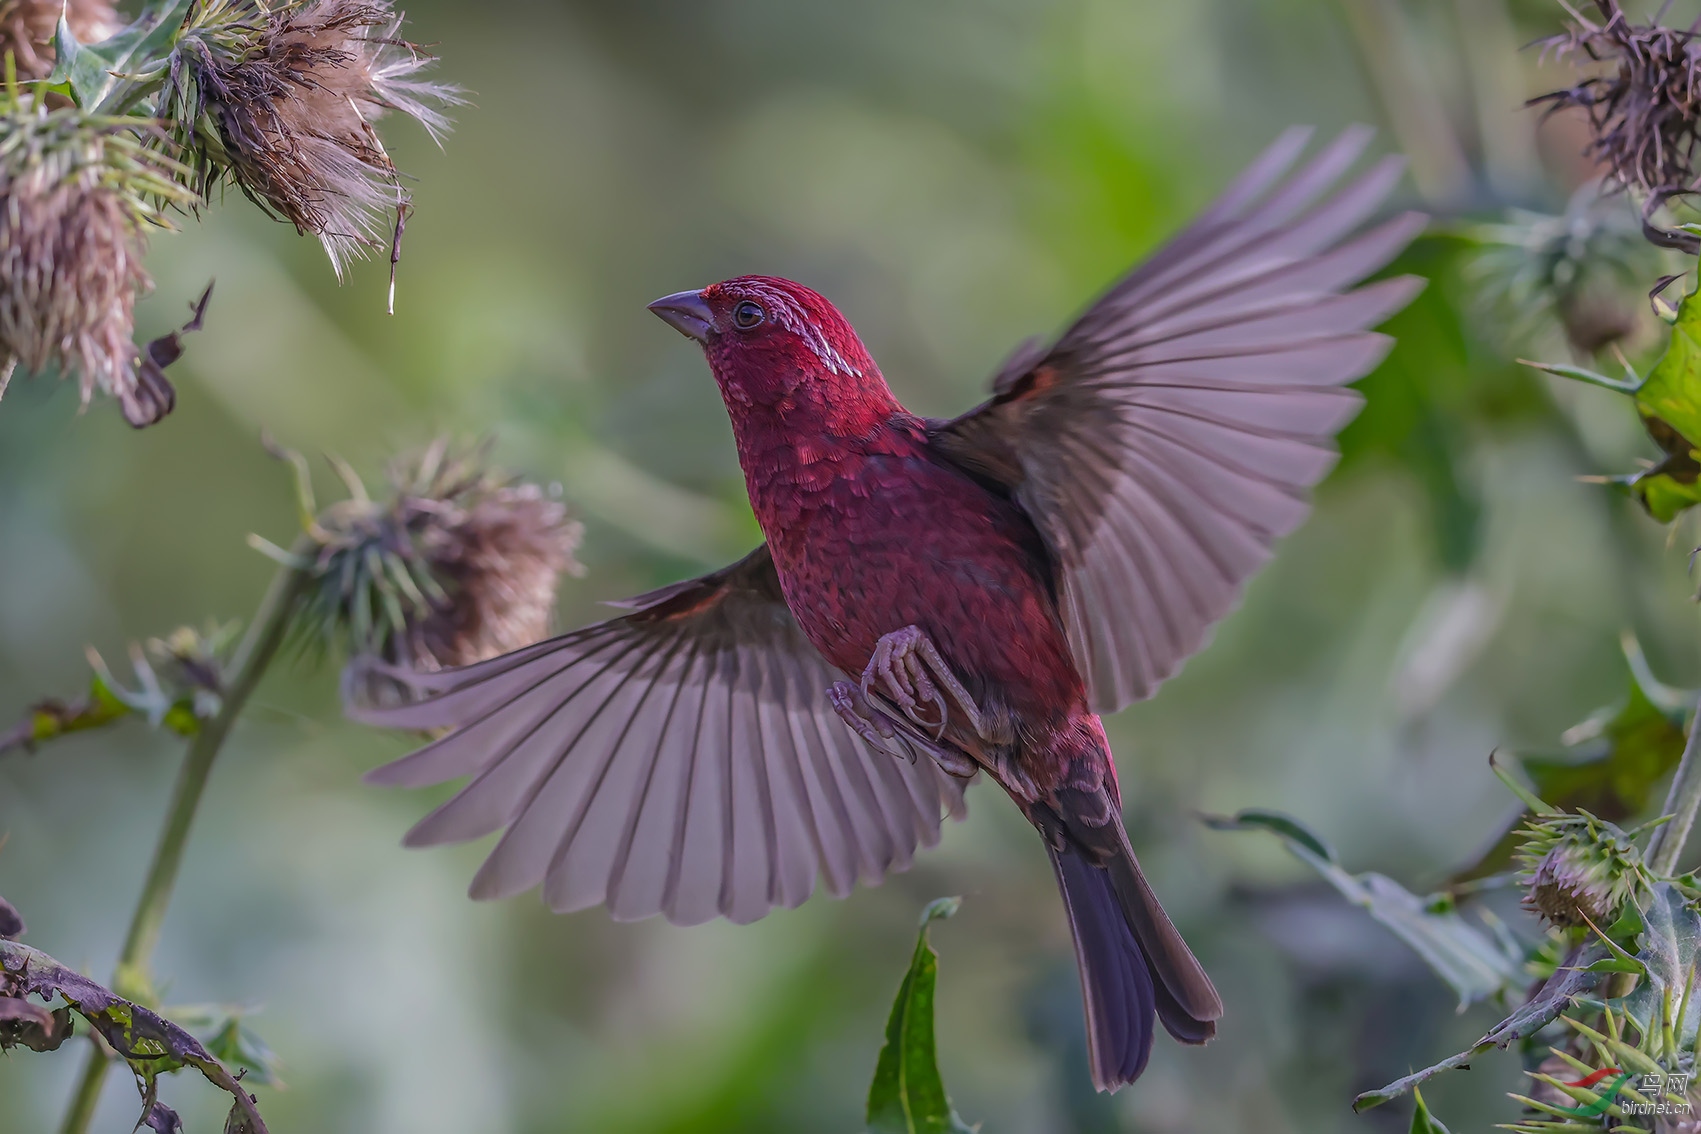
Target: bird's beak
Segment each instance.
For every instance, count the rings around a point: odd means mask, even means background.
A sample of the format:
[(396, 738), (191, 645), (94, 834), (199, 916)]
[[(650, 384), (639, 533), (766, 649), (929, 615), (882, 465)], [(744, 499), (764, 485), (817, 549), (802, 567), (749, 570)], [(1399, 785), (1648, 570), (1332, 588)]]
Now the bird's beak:
[(713, 325), (713, 313), (700, 291), (693, 290), (680, 292), (660, 298), (648, 304), (648, 309), (684, 335), (701, 343), (705, 343)]

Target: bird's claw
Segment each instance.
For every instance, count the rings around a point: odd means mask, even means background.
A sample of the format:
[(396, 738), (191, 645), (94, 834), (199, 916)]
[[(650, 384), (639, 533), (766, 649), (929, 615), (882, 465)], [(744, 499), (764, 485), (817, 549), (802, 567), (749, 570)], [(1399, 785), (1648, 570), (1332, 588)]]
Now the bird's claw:
[(970, 694), (931, 641), (919, 627), (912, 625), (881, 636), (862, 675), (860, 691), (865, 701), (877, 692), (892, 702), (913, 724), (932, 733), (935, 740), (943, 738), (949, 714), (946, 692), (957, 702), (975, 733), (983, 734), (982, 714)]
[(828, 692), (830, 704), (844, 723), (875, 748), (892, 756), (914, 762), (914, 752), (901, 745), (895, 746), (890, 743), (896, 735), (896, 730), (886, 713), (871, 702), (860, 687), (848, 681), (833, 682)]

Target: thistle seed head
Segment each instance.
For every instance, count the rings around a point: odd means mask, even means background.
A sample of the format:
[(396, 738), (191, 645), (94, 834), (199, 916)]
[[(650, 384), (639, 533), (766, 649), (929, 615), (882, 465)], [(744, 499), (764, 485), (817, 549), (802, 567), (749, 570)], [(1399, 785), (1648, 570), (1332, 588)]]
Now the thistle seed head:
[(131, 425), (149, 425), (168, 409), (138, 366), (140, 353), (133, 339), (133, 304), (152, 285), (142, 265), (148, 227), (166, 224), (160, 209), (166, 203), (193, 199), (174, 179), (185, 170), (142, 143), (131, 124), (87, 115), (72, 108), (44, 111), (23, 104), (0, 108), (0, 281), (0, 369), (38, 373), (52, 369), (77, 375), (85, 407), (97, 389), (118, 399)]
[(1672, 28), (1656, 21), (1633, 25), (1615, 0), (1593, 0), (1599, 23), (1578, 14), (1563, 33), (1541, 42), (1545, 54), (1599, 70), (1572, 86), (1531, 99), (1531, 105), (1547, 104), (1550, 113), (1567, 108), (1579, 108), (1589, 119), (1591, 139), (1583, 152), (1609, 169), (1618, 185), (1634, 189), (1649, 198), (1650, 206), (1697, 190), (1697, 148), (1701, 143), (1701, 44), (1697, 43), (1698, 28)]
[(1634, 843), (1616, 826), (1585, 813), (1533, 817), (1526, 826), (1518, 857), (1526, 887), (1524, 905), (1558, 928), (1589, 925), (1604, 929), (1616, 920), (1626, 903), (1651, 884)]
[[(488, 469), (482, 449), (457, 454), (441, 438), (420, 454), (399, 463), (391, 469), (392, 498), (380, 503), (369, 498), (357, 479), (343, 468), (352, 496), (322, 512), (308, 532), (318, 548), (308, 569), (317, 581), (308, 601), (305, 624), (323, 642), (343, 644), (351, 658), (373, 658), (406, 668), (431, 670), (469, 664), (531, 644), (548, 636), (560, 575), (583, 573), (574, 555), (583, 527), (537, 485), (505, 478)], [(365, 700), (385, 700), (392, 692), (382, 674), (362, 673)]]
[(57, 24), (62, 11), (72, 32), (80, 43), (88, 43), (106, 39), (120, 29), (121, 22), (112, 0), (0, 0), (0, 57), (9, 51), (14, 57), (18, 78), (25, 81), (45, 78), (52, 72), (55, 58), (54, 45)]
[(320, 238), (339, 277), (349, 259), (392, 244), (410, 198), (372, 123), (392, 109), (415, 119), (437, 140), (450, 126), (442, 108), (464, 102), (458, 88), (419, 77), (436, 59), (397, 36), (402, 20), (390, 0), (308, 0), (263, 7), (250, 0), (206, 0), (176, 58), (171, 105), (184, 133), (180, 139), (197, 164), (203, 194), (226, 176), (267, 211)]

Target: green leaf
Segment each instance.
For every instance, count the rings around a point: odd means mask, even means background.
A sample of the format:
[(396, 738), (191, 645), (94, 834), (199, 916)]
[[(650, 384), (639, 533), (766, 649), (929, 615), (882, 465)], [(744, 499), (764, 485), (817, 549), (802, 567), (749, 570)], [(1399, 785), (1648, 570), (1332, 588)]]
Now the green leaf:
[(1701, 288), (1684, 297), (1679, 307), (1667, 350), (1635, 394), (1637, 406), (1644, 416), (1661, 420), (1686, 438), (1701, 437)]
[(917, 944), (907, 973), (895, 998), (868, 1098), (866, 1118), (871, 1134), (973, 1134), (974, 1128), (965, 1125), (951, 1107), (936, 1061), (933, 1009), (937, 974), (937, 956), (927, 939), (930, 922), (955, 915), (962, 899), (950, 896), (930, 903), (922, 914)]
[[(1624, 650), (1629, 667), (1624, 699), (1600, 709), (1565, 733), (1563, 741), (1574, 750), (1567, 754), (1522, 756), (1516, 759), (1535, 788), (1534, 797), (1497, 767), (1497, 774), (1534, 810), (1532, 799), (1549, 813), (1585, 811), (1613, 823), (1644, 813), (1653, 803), (1653, 790), (1675, 768), (1685, 744), (1682, 710), (1673, 704), (1675, 691), (1661, 685), (1652, 677), (1634, 639), (1625, 639)], [(1511, 868), (1524, 815), (1513, 816), (1500, 838), (1480, 858), (1454, 876), (1454, 883), (1485, 877)], [(1680, 694), (1682, 704), (1690, 703), (1690, 695)]]
[(1206, 824), (1220, 830), (1263, 830), (1279, 835), (1293, 854), (1312, 867), (1347, 898), (1401, 938), (1459, 995), (1461, 1008), (1482, 999), (1521, 988), (1527, 981), (1520, 955), (1501, 937), (1467, 922), (1449, 903), (1416, 896), (1388, 877), (1374, 873), (1355, 875), (1342, 868), (1328, 844), (1298, 821), (1271, 811), (1249, 810), (1232, 817), (1206, 817)]
[(280, 1083), (277, 1073), (280, 1065), (278, 1057), (245, 1022), (244, 1013), (239, 1009), (215, 1005), (170, 1008), (165, 1014), (199, 1037), (209, 1053), (227, 1067), (244, 1071), (243, 1083), (277, 1087)]
[(193, 0), (176, 0), (143, 13), (136, 21), (105, 40), (90, 45), (79, 42), (61, 13), (55, 36), (56, 65), (47, 81), (49, 85), (68, 92), (81, 109), (93, 112), (120, 112), (127, 108), (128, 90), (118, 90), (122, 79), (160, 70), (166, 65), (173, 40), (181, 28)]
[(1676, 886), (1661, 882), (1654, 889), (1644, 914), (1646, 924), (1637, 956), (1647, 976), (1622, 1002), (1624, 1010), (1646, 1031), (1659, 1032), (1662, 1020), (1670, 1024), (1679, 1047), (1693, 1047), (1701, 1018), (1701, 1004), (1691, 1003), (1682, 1020), (1674, 1019), (1692, 977), (1701, 940), (1701, 916)]
[(1416, 1104), (1409, 1134), (1451, 1134), (1447, 1127), (1431, 1114), (1419, 1090), (1413, 1088)]

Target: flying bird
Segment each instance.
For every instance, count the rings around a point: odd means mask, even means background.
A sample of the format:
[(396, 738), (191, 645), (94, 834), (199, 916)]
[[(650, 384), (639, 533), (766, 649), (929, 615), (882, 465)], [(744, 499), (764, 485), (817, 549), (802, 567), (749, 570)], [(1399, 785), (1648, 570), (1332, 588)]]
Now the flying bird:
[(407, 834), (408, 845), (441, 844), (504, 832), (470, 886), (473, 898), (500, 898), (539, 886), (554, 911), (606, 905), (615, 918), (747, 922), (807, 899), (820, 877), (835, 896), (908, 865), (980, 772), (999, 785), (1039, 832), (1059, 883), (1080, 969), (1094, 1082), (1109, 1091), (1136, 1080), (1147, 1063), (1157, 1022), (1184, 1044), (1211, 1039), (1221, 999), (1143, 876), (1123, 824), (1116, 770), (1100, 717), (1153, 694), (1236, 603), (1245, 582), (1308, 512), (1308, 493), (1335, 461), (1334, 436), (1362, 403), (1346, 385), (1371, 371), (1391, 344), (1370, 329), (1410, 301), (1422, 282), (1407, 276), (1359, 286), (1413, 240), (1426, 219), (1410, 212), (1365, 228), (1402, 173), (1392, 157), (1343, 184), (1370, 134), (1354, 128), (1295, 170), (1309, 133), (1287, 131), (1194, 223), (1113, 286), (1052, 343), (1020, 346), (996, 376), (989, 401), (949, 421), (906, 412), (847, 320), (820, 294), (784, 279), (749, 275), (658, 299), (649, 308), (702, 347), (729, 414), (751, 503), (767, 542), (733, 565), (620, 603), (625, 614), (477, 665), (437, 672), (398, 672), (418, 701), (352, 712), (373, 724), (452, 732), (369, 775), (371, 782), (412, 787), (472, 778)]

